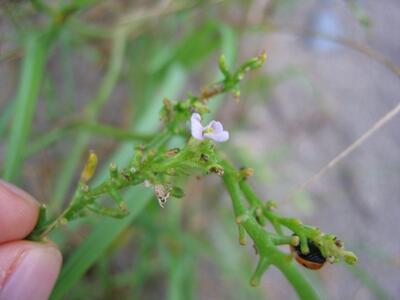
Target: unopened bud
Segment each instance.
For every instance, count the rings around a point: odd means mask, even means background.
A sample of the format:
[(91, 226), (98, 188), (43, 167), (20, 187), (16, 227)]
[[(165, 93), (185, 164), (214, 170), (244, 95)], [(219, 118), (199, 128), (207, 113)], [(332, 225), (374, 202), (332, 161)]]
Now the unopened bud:
[(244, 167), (239, 170), (239, 176), (240, 178), (245, 180), (254, 175), (254, 169), (252, 168), (246, 167)]
[(220, 71), (225, 75), (223, 76), (228, 77), (230, 76), (229, 71), (226, 64), (226, 60), (224, 55), (221, 55), (219, 61), (219, 65)]
[(243, 214), (243, 215), (238, 216), (235, 221), (236, 221), (237, 224), (241, 224), (241, 223), (246, 221), (250, 218), (249, 217), (247, 214)]
[(356, 263), (357, 263), (358, 259), (356, 255), (353, 252), (349, 251), (344, 251), (343, 255), (344, 259), (344, 261), (348, 264), (352, 265)]
[(273, 210), (277, 208), (277, 202), (272, 200), (269, 200), (265, 203), (265, 207), (269, 210)]
[(112, 162), (109, 167), (109, 169), (110, 177), (114, 179), (117, 178), (118, 178), (118, 168), (116, 164), (114, 163), (116, 162)]
[(298, 246), (300, 242), (300, 239), (297, 235), (293, 235), (290, 243), (292, 246)]
[(89, 154), (89, 156), (83, 170), (81, 174), (81, 182), (83, 183), (87, 183), (93, 176), (97, 167), (98, 159), (95, 153), (91, 150)]

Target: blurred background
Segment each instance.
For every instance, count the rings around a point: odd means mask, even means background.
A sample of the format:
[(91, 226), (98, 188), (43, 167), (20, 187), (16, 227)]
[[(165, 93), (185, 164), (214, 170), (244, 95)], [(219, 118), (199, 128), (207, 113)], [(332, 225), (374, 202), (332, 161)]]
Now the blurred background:
[[(363, 133), (399, 102), (400, 86), (400, 38), (400, 2), (396, 0), (344, 0), (164, 1), (74, 1), (86, 3), (63, 26), (51, 43), (44, 42), (46, 54), (42, 73), (31, 56), (40, 55), (25, 40), (50, 26), (48, 4), (57, 7), (69, 1), (12, 1), (0, 0), (0, 168), (6, 178), (20, 185), (47, 205), (54, 216), (72, 195), (88, 149), (94, 149), (105, 168), (111, 160), (124, 161), (132, 155), (132, 144), (141, 142), (160, 127), (158, 114), (163, 98), (182, 99), (190, 92), (196, 93), (203, 87), (219, 78), (217, 60), (223, 53), (232, 67), (266, 49), (268, 57), (266, 65), (260, 70), (252, 73), (242, 82), (240, 102), (231, 95), (214, 100), (215, 118), (222, 121), (231, 134), (230, 144), (222, 146), (238, 164), (255, 168), (251, 183), (263, 198), (281, 201)], [(192, 178), (185, 185), (186, 197), (169, 201), (166, 209), (160, 209), (156, 200), (142, 201), (124, 228), (115, 231), (112, 243), (104, 247), (81, 248), (90, 241), (105, 238), (107, 234), (89, 235), (102, 221), (90, 217), (71, 224), (53, 235), (65, 254), (65, 263), (70, 267), (68, 291), (58, 297), (65, 299), (296, 299), (295, 293), (277, 269), (271, 269), (265, 274), (260, 287), (251, 288), (248, 281), (257, 261), (252, 246), (240, 247), (230, 203), (217, 175), (200, 179)], [(318, 272), (301, 269), (323, 299), (400, 299), (399, 195), (400, 191), (400, 120), (398, 116), (301, 194), (279, 205), (278, 210), (336, 235), (359, 256), (359, 263), (352, 268), (342, 264), (328, 265)], [(9, 168), (11, 136), (15, 130), (15, 120), (26, 117), (22, 110), (32, 116), (32, 124), (24, 127), (26, 146), (19, 150), (19, 162)], [(30, 101), (31, 106), (17, 108), (14, 99), (30, 80), (41, 80), (38, 101)], [(87, 272), (73, 268), (80, 263), (75, 254), (77, 250), (94, 256)], [(32, 79), (19, 82), (24, 60), (34, 70)], [(128, 202), (150, 197), (142, 191), (127, 192)], [(121, 221), (110, 221), (110, 227)]]

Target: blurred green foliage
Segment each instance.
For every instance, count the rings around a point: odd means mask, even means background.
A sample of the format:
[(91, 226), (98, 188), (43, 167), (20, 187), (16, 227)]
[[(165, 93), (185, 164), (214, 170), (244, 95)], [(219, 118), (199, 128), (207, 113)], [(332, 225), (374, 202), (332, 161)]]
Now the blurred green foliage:
[[(118, 116), (114, 122), (128, 132), (150, 134), (158, 129), (158, 114), (163, 97), (178, 98), (190, 87), (192, 74), (201, 74), (195, 82), (204, 83), (213, 82), (216, 58), (224, 52), (230, 66), (237, 60), (241, 31), (239, 21), (230, 23), (223, 16), (237, 10), (245, 10), (251, 1), (150, 1), (110, 1), (31, 1), (1, 1), (2, 17), (7, 19), (9, 31), (3, 38), (12, 45), (12, 51), (0, 55), (2, 63), (17, 52), (21, 54), (20, 78), (15, 94), (7, 102), (0, 102), (0, 139), (7, 141), (6, 153), (1, 162), (1, 171), (5, 179), (21, 184), (26, 178), (26, 164), (40, 164), (40, 153), (54, 149), (59, 150), (48, 175), (45, 170), (35, 176), (47, 175), (45, 187), (51, 213), (56, 214), (71, 195), (71, 188), (88, 147), (107, 145), (101, 155), (105, 166), (95, 181), (105, 176), (108, 162), (114, 161), (122, 165), (130, 156), (134, 140), (113, 146), (94, 140), (91, 134), (79, 127), (70, 132), (60, 129), (75, 121), (96, 122), (101, 125), (114, 111)], [(185, 199), (171, 202), (167, 209), (161, 211), (148, 191), (141, 188), (133, 188), (125, 192), (132, 214), (124, 220), (95, 220), (91, 218), (75, 223), (72, 228), (55, 234), (53, 238), (61, 243), (65, 258), (65, 264), (51, 299), (196, 299), (199, 289), (209, 289), (219, 299), (265, 299), (267, 292), (249, 287), (248, 278), (252, 268), (251, 258), (235, 244), (236, 236), (230, 210), (210, 200), (206, 201), (208, 208), (201, 207), (193, 201), (184, 206)], [(280, 73), (260, 76), (244, 86), (245, 93), (262, 89), (266, 96), (281, 81), (294, 76), (304, 77), (291, 68)], [(79, 93), (84, 83), (74, 62), (77, 58), (95, 74), (87, 93)], [(354, 274), (381, 298), (389, 298), (380, 287), (361, 270), (357, 269)], [(260, 167), (284, 158), (287, 149), (278, 149), (277, 154), (273, 150), (258, 160)], [(366, 26), (371, 23), (357, 4), (351, 1), (353, 11), (360, 23)], [(256, 171), (262, 180), (269, 182), (273, 180), (273, 173), (267, 167)], [(236, 155), (242, 163), (255, 165), (246, 150), (240, 149)], [(293, 1), (286, 0), (275, 4), (275, 9), (292, 9)], [(303, 195), (297, 204), (307, 212), (311, 209), (307, 197)], [(35, 123), (40, 104), (45, 107), (41, 112), (45, 125)], [(195, 189), (188, 197), (201, 198), (203, 193)], [(214, 210), (209, 218), (200, 214), (205, 209)], [(103, 136), (103, 140), (113, 140), (113, 133)], [(190, 211), (189, 205), (196, 205), (200, 212)], [(213, 274), (212, 278), (202, 278), (208, 273)], [(34, 144), (39, 139), (44, 144)]]

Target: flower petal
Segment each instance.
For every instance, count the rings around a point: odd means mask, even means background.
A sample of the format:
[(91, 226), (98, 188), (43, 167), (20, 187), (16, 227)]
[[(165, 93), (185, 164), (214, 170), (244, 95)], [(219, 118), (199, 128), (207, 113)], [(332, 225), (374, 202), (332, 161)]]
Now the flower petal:
[(214, 133), (219, 133), (223, 132), (223, 126), (221, 122), (216, 121), (212, 120), (214, 121), (211, 121), (207, 127), (211, 127), (213, 129)]
[(193, 113), (191, 117), (191, 131), (192, 137), (196, 138), (194, 139), (202, 140), (204, 139), (203, 132), (204, 128), (201, 123), (201, 116), (197, 113)]
[(227, 131), (223, 131), (221, 132), (217, 132), (219, 133), (214, 132), (210, 133), (205, 133), (204, 136), (205, 137), (209, 138), (217, 142), (224, 142), (228, 140), (229, 138), (229, 132)]
[(191, 121), (196, 120), (200, 122), (201, 121), (201, 117), (200, 114), (197, 113), (193, 113), (191, 117)]

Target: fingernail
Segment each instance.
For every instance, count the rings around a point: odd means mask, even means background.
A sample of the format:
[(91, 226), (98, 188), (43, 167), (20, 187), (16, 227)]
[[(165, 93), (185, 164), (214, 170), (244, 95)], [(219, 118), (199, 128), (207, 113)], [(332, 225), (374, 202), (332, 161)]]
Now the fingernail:
[(0, 179), (0, 188), (16, 197), (17, 197), (28, 202), (35, 203), (33, 204), (38, 205), (38, 202), (30, 195), (29, 194), (10, 183), (7, 182)]
[(6, 282), (0, 292), (0, 300), (24, 300), (28, 299), (33, 300), (43, 300), (48, 299), (49, 296), (56, 280), (61, 266), (62, 258), (59, 250), (53, 247), (39, 247), (25, 251), (19, 259), (20, 261), (16, 263), (15, 269)]

